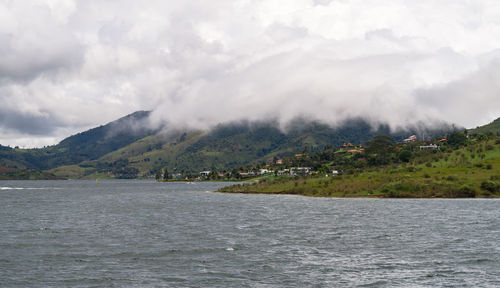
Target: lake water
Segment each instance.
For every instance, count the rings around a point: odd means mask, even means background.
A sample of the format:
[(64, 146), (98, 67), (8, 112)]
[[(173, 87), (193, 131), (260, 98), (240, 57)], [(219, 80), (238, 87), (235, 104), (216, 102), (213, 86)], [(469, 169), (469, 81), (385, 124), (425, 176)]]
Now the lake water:
[(94, 181), (0, 181), (0, 287), (500, 287), (500, 201), (492, 199), (342, 199), (291, 196), (208, 193), (226, 184), (216, 183), (160, 183), (145, 181)]

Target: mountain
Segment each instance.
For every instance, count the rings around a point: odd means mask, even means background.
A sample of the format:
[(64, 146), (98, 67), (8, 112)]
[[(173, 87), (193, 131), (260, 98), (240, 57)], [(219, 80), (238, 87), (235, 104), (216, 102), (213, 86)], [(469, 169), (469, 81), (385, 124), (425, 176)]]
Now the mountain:
[(148, 123), (149, 111), (138, 111), (112, 122), (69, 137), (65, 139), (56, 145), (44, 148), (36, 149), (16, 149), (4, 146), (0, 146), (0, 165), (7, 165), (19, 168), (24, 168), (44, 170), (53, 168), (64, 165), (77, 164), (84, 161), (94, 160), (106, 154), (128, 145), (147, 136), (158, 132), (154, 129), (148, 128)]
[(444, 126), (440, 129), (413, 128), (406, 131), (392, 132), (387, 125), (373, 126), (363, 119), (349, 119), (337, 127), (298, 118), (283, 129), (275, 122), (244, 122), (222, 124), (208, 131), (163, 130), (148, 128), (149, 111), (139, 111), (102, 126), (68, 137), (56, 145), (39, 149), (16, 149), (0, 146), (0, 165), (6, 165), (10, 167), (47, 170), (59, 177), (74, 178), (114, 177), (123, 178), (151, 177), (160, 169), (166, 167), (173, 172), (197, 172), (210, 169), (230, 169), (259, 163), (277, 158), (293, 155), (307, 149), (311, 152), (321, 150), (327, 146), (339, 147), (345, 142), (363, 144), (379, 134), (391, 135), (398, 141), (418, 132), (423, 132), (429, 136), (445, 135), (452, 130), (452, 126)]
[(499, 135), (500, 137), (500, 117), (492, 122), (486, 125), (478, 127), (469, 131), (469, 133), (473, 135), (478, 134), (483, 134), (487, 135), (490, 134), (495, 135)]
[[(297, 119), (286, 128), (286, 132), (279, 128), (278, 124), (274, 122), (241, 122), (220, 125), (209, 131), (170, 131), (166, 133), (162, 132), (151, 135), (105, 155), (94, 161), (83, 162), (78, 165), (60, 167), (51, 171), (57, 175), (64, 177), (79, 177), (83, 175), (90, 177), (106, 177), (111, 176), (124, 178), (145, 177), (151, 177), (159, 170), (166, 167), (173, 173), (179, 172), (198, 172), (204, 170), (222, 170), (247, 166), (302, 152), (305, 148), (312, 152), (321, 150), (327, 146), (334, 146), (338, 147), (345, 142), (362, 143), (371, 140), (373, 136), (380, 134), (388, 134), (400, 141), (417, 131), (401, 131), (397, 133), (391, 133), (388, 125), (380, 125), (374, 129), (368, 122), (361, 119), (353, 119), (336, 128), (324, 124)], [(443, 135), (450, 131), (450, 127), (446, 127), (442, 130), (427, 130), (425, 135)]]

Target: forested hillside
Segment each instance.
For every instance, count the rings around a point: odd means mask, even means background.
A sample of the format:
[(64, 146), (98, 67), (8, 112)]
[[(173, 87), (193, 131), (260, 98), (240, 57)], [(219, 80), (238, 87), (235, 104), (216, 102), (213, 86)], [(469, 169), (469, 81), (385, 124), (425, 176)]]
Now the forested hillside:
[(452, 130), (453, 126), (442, 126), (438, 129), (431, 129), (423, 127), (396, 132), (392, 132), (387, 125), (374, 126), (361, 119), (349, 119), (337, 127), (301, 119), (296, 119), (283, 128), (273, 121), (245, 122), (222, 124), (208, 131), (184, 130), (151, 128), (148, 124), (149, 111), (139, 111), (105, 125), (68, 137), (56, 145), (39, 149), (22, 149), (0, 146), (0, 165), (21, 169), (48, 170), (59, 177), (70, 178), (92, 178), (101, 177), (122, 178), (153, 177), (158, 169), (166, 168), (176, 172), (196, 172), (215, 169), (219, 170), (236, 168), (270, 160), (276, 157), (284, 157), (299, 153), (306, 149), (311, 152), (320, 150), (328, 146), (338, 147), (345, 142), (362, 144), (371, 139), (374, 135), (385, 134), (400, 140), (413, 134), (424, 134), (428, 137), (445, 134)]

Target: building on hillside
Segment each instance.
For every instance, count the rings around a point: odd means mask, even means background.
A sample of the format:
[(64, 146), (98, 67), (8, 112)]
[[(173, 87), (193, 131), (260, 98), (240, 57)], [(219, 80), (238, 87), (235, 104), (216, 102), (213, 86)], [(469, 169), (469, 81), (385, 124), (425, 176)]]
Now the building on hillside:
[(285, 175), (289, 175), (290, 173), (290, 169), (282, 169), (284, 170), (279, 170), (277, 173), (277, 175), (281, 175), (279, 176)]
[(260, 175), (268, 175), (266, 174), (272, 173), (272, 171), (268, 169), (260, 169), (259, 172)]
[(344, 143), (340, 148), (340, 150), (351, 150), (357, 147), (351, 143), (347, 142), (348, 143)]
[(293, 176), (299, 176), (310, 175), (311, 171), (311, 168), (309, 167), (293, 167), (291, 168), (290, 169), (290, 175)]
[(435, 144), (428, 144), (430, 145), (420, 146), (419, 145), (420, 150), (425, 150), (429, 149), (433, 150), (435, 149), (439, 149), (439, 146)]
[(199, 173), (201, 177), (202, 176), (209, 177), (211, 172), (212, 171), (207, 171), (209, 170), (205, 171), (202, 171)]
[(282, 165), (283, 163), (283, 159), (277, 159), (275, 162), (276, 165)]
[(416, 135), (413, 135), (403, 140), (403, 143), (412, 143), (417, 141), (418, 139)]

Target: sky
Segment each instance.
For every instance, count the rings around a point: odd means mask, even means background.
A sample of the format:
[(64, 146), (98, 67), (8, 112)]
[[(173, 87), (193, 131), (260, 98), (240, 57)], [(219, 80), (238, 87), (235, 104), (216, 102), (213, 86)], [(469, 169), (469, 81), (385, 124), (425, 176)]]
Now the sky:
[(0, 0), (0, 144), (24, 147), (39, 147), (55, 144), (67, 136), (114, 120), (138, 110), (152, 110), (151, 125), (163, 125), (167, 127), (207, 129), (221, 122), (276, 119), (283, 125), (297, 116), (336, 125), (353, 117), (361, 117), (376, 123), (389, 123), (394, 130), (416, 123), (435, 123), (443, 121), (470, 128), (490, 122), (500, 115), (500, 0), (279, 0), (142, 1), (42, 0)]

